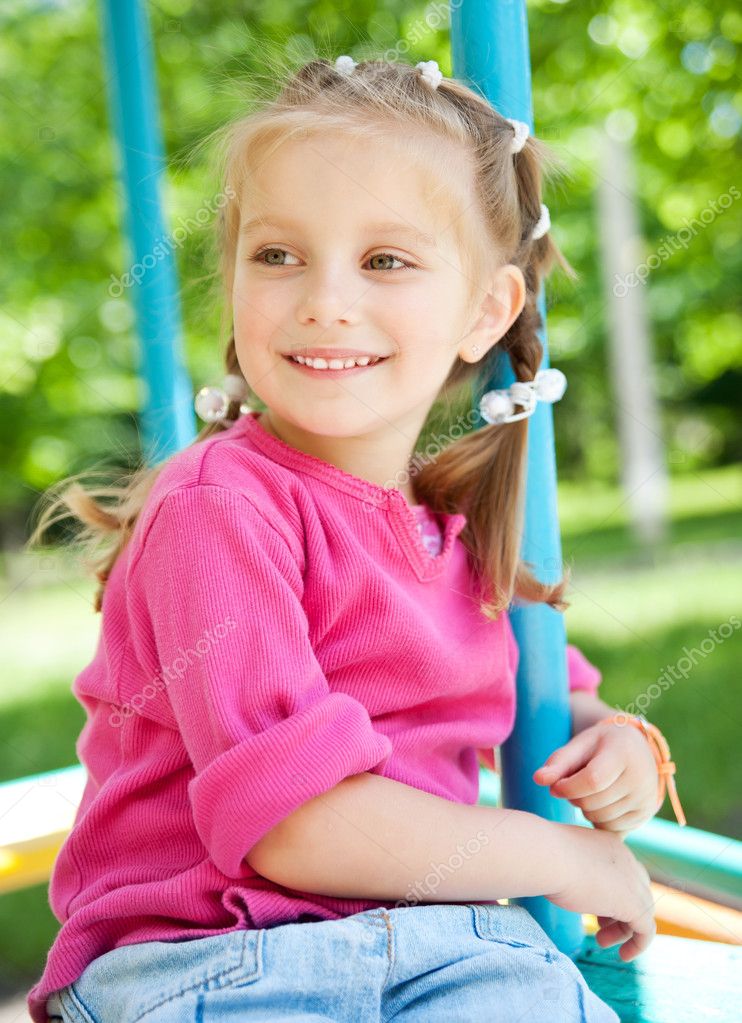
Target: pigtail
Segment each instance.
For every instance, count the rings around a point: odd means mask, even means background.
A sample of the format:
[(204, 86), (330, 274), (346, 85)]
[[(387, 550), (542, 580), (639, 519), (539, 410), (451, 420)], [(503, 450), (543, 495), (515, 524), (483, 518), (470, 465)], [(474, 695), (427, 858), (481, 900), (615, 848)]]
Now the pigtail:
[[(136, 522), (157, 479), (168, 460), (153, 466), (141, 462), (115, 485), (106, 483), (97, 486), (83, 485), (79, 480), (96, 475), (92, 471), (65, 478), (45, 491), (37, 508), (38, 521), (25, 545), (27, 550), (43, 546), (43, 536), (53, 527), (69, 517), (82, 524), (73, 541), (85, 571), (95, 576), (99, 584), (94, 594), (93, 603), (94, 613), (101, 612), (105, 587), (114, 565), (132, 535)], [(239, 415), (240, 402), (232, 401), (224, 419), (205, 425), (191, 444), (197, 443), (229, 427)], [(241, 376), (233, 332), (225, 354), (225, 372)]]
[[(495, 618), (516, 598), (532, 602), (544, 602), (562, 612), (569, 606), (565, 594), (569, 579), (568, 570), (556, 584), (541, 583), (533, 573), (533, 566), (521, 560), (529, 418), (509, 423), (483, 425), (444, 449), (435, 462), (426, 463), (412, 483), (417, 499), (445, 512), (464, 511), (468, 521), (460, 536), (479, 570), (481, 611), (486, 617)], [(541, 215), (543, 171), (558, 172), (562, 166), (541, 141), (529, 136), (519, 153), (511, 154), (514, 127), (494, 110), (485, 111), (468, 101), (469, 116), (474, 120), (471, 130), (477, 152), (481, 203), (498, 221), (507, 263), (518, 266), (524, 277), (526, 291), (523, 309), (503, 337), (478, 364), (457, 363), (446, 384), (447, 396), (463, 391), (471, 394), (471, 404), (477, 406), (495, 369), (499, 351), (509, 359), (517, 381), (533, 380), (543, 360), (543, 346), (537, 333), (544, 325), (536, 302), (543, 279), (556, 264), (572, 279), (577, 276), (548, 233), (534, 240), (533, 231)], [(453, 81), (458, 107), (463, 101)]]

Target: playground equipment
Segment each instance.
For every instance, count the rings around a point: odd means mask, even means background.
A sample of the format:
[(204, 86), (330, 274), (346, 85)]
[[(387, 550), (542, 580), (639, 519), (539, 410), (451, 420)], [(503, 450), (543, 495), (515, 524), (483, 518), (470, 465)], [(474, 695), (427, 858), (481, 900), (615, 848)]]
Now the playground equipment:
[[(739, 993), (732, 988), (733, 968), (742, 958), (742, 842), (655, 818), (625, 839), (649, 872), (656, 901), (658, 935), (645, 953), (630, 964), (619, 959), (618, 946), (602, 950), (594, 940), (597, 919), (565, 911), (541, 897), (513, 900), (525, 906), (561, 950), (573, 958), (589, 984), (626, 1021), (739, 1020)], [(543, 604), (514, 609), (512, 625), (521, 652), (516, 691), (518, 709), (513, 733), (500, 750), (501, 773), (480, 769), (480, 803), (514, 807), (567, 823), (591, 826), (575, 808), (532, 781), (533, 771), (571, 735), (563, 616)], [(163, 165), (148, 25), (140, 0), (124, 4), (102, 0), (112, 115), (118, 140), (132, 262), (143, 263), (165, 232), (159, 193)], [(193, 391), (184, 369), (178, 294), (171, 248), (132, 289), (141, 348), (141, 374), (147, 389), (142, 425), (147, 461), (158, 461), (178, 451), (194, 438)], [(502, 114), (533, 124), (525, 0), (463, 0), (450, 12), (454, 75), (477, 85)], [(47, 881), (56, 855), (71, 826), (85, 783), (84, 768), (77, 766), (0, 785), (0, 893)], [(523, 554), (544, 580), (561, 574), (561, 550), (556, 501), (556, 477), (551, 406), (541, 403), (531, 418)], [(504, 361), (486, 388), (508, 386), (514, 375)], [(548, 344), (543, 330), (544, 366), (548, 366)], [(546, 315), (543, 293), (538, 301), (544, 324)]]
[[(615, 948), (602, 950), (594, 940), (598, 922), (591, 914), (576, 917), (584, 936), (575, 961), (591, 988), (613, 1007), (624, 1023), (689, 1023), (706, 1019), (730, 1023), (739, 1019), (739, 992), (734, 983), (742, 958), (739, 946), (742, 923), (740, 880), (742, 873), (742, 843), (723, 837), (655, 818), (627, 837), (626, 841), (651, 874), (658, 933), (648, 950), (630, 964), (621, 961)], [(84, 767), (79, 765), (0, 784), (0, 894), (48, 881), (55, 858), (74, 821), (87, 779)], [(482, 767), (480, 775), (480, 804), (502, 806), (500, 776)], [(577, 823), (591, 826), (576, 809)]]

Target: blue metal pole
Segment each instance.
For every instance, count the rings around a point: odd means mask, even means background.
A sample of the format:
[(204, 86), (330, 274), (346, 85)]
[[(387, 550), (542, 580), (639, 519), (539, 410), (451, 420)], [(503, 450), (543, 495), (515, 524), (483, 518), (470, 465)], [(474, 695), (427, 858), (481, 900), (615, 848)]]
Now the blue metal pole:
[[(553, 798), (546, 787), (536, 785), (531, 776), (555, 749), (569, 741), (571, 728), (566, 657), (566, 636), (562, 614), (541, 603), (512, 608), (510, 615), (520, 654), (517, 678), (517, 712), (513, 732), (501, 749), (502, 783), (502, 805), (527, 811), (555, 821), (576, 825), (575, 809), (566, 801)], [(462, 0), (451, 8), (451, 43), (454, 76), (478, 87), (501, 114), (527, 122), (533, 132), (533, 119), (527, 18), (524, 0)], [(557, 507), (552, 408), (541, 402), (529, 422), (527, 483), (522, 558), (533, 565), (541, 581), (557, 581), (561, 574), (561, 548)], [(543, 897), (513, 899), (529, 911), (562, 952), (575, 958), (581, 951), (585, 936), (580, 915), (555, 906)], [(515, 379), (508, 359), (503, 357), (487, 388), (505, 387)], [(544, 347), (543, 367), (549, 366), (547, 341), (544, 329), (539, 335)], [(546, 312), (542, 287), (537, 301), (544, 324)]]
[(184, 367), (181, 338), (182, 333), (177, 276), (170, 238), (167, 233), (161, 205), (161, 184), (164, 165), (149, 27), (141, 0), (101, 0), (110, 109), (118, 141), (120, 172), (126, 198), (125, 218), (132, 262), (119, 279), (112, 282), (108, 292), (115, 297), (129, 291), (135, 306), (141, 357), (140, 375), (146, 390), (142, 418), (144, 455), (149, 465), (171, 456), (192, 440), (196, 434), (192, 387)]

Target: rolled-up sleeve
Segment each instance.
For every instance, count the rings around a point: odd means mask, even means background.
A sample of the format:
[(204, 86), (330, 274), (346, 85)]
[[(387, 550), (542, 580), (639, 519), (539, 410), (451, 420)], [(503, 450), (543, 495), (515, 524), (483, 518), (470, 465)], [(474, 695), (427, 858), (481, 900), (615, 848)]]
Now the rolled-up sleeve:
[[(595, 694), (602, 680), (602, 675), (599, 669), (588, 660), (579, 648), (571, 644), (566, 644), (566, 652), (569, 692), (580, 690)], [(493, 771), (497, 769), (492, 748), (481, 749), (477, 749), (479, 763)], [(511, 629), (508, 631), (510, 658), (514, 678), (519, 659), (519, 651)]]
[[(572, 644), (566, 643), (566, 661), (569, 691), (584, 690), (595, 693), (601, 683), (602, 675), (599, 669), (588, 660), (578, 647)], [(505, 613), (504, 620), (509, 672), (513, 680), (516, 678), (520, 660), (520, 652), (509, 615)]]
[[(188, 790), (196, 830), (215, 865), (228, 877), (244, 876), (246, 854), (271, 829), (301, 805), (354, 774), (369, 771), (381, 772), (393, 752), (390, 739), (375, 729), (365, 705), (348, 694), (331, 690), (309, 640), (309, 625), (302, 602), (304, 577), (297, 552), (247, 495), (224, 487), (196, 485), (171, 491), (162, 500), (131, 563), (127, 582), (131, 615), (144, 634), (139, 637), (140, 647), (149, 641), (166, 678), (166, 696), (194, 769)], [(188, 663), (184, 671), (172, 670), (176, 664)]]

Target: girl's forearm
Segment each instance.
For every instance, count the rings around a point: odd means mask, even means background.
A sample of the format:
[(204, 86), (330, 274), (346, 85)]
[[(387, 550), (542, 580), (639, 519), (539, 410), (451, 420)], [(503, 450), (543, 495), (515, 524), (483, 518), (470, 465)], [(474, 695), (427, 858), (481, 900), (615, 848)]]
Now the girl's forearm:
[(291, 889), (340, 898), (394, 900), (410, 903), (483, 901), (550, 894), (562, 887), (568, 860), (568, 827), (522, 811), (456, 803), (391, 779), (365, 772), (345, 779), (328, 792), (308, 801), (277, 825), (245, 857), (253, 870)]
[(569, 699), (572, 719), (571, 728), (571, 737), (596, 723), (603, 718), (616, 714), (616, 708), (609, 706), (592, 693), (581, 690), (575, 690), (569, 694)]

